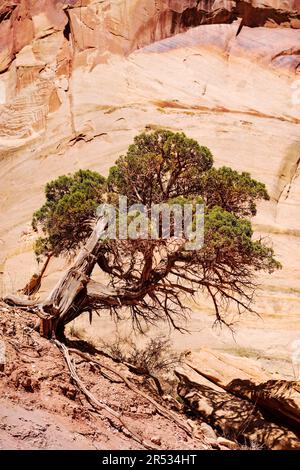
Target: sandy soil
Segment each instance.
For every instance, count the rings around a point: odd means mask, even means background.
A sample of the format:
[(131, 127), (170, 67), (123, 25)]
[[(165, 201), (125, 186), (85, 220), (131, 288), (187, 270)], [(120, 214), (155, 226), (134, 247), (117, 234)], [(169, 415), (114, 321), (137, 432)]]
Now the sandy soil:
[[(5, 366), (0, 368), (0, 448), (7, 449), (142, 449), (143, 446), (121, 431), (120, 423), (103, 410), (96, 414), (80, 392), (72, 383), (62, 355), (56, 345), (43, 338), (31, 328), (35, 325), (32, 316), (20, 311), (0, 306), (0, 316), (1, 346), (5, 345)], [(143, 439), (163, 449), (181, 449), (210, 448), (204, 441), (191, 439), (182, 429), (159, 414), (153, 405), (127, 388), (125, 384), (110, 373), (110, 379), (103, 376), (101, 372), (89, 363), (76, 359), (77, 372), (91, 393), (118, 412), (122, 412), (124, 420)], [(121, 371), (141, 390), (156, 399), (160, 399), (143, 377), (131, 374), (125, 366), (114, 363), (110, 358), (102, 357), (100, 361)], [(71, 341), (71, 345), (78, 348), (79, 342)], [(185, 416), (175, 411), (181, 419), (187, 421)]]

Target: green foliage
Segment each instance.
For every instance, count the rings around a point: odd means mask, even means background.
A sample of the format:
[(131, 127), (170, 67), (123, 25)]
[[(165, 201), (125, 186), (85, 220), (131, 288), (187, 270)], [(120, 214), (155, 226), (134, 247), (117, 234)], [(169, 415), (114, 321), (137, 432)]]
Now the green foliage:
[(207, 207), (219, 206), (228, 211), (244, 217), (253, 216), (256, 214), (256, 200), (269, 200), (269, 196), (264, 184), (251, 178), (250, 174), (245, 172), (240, 173), (228, 167), (222, 167), (218, 169), (212, 168), (201, 176), (199, 190), (204, 198)]
[(243, 266), (252, 266), (255, 270), (265, 269), (271, 273), (276, 269), (280, 268), (280, 264), (274, 258), (274, 253), (272, 248), (267, 246), (260, 240), (253, 240), (253, 232), (250, 221), (243, 218), (239, 218), (234, 214), (216, 206), (211, 209), (207, 209), (205, 216), (205, 242), (201, 254), (205, 262), (215, 262), (225, 264), (229, 267), (234, 265), (235, 262)]
[(44, 233), (44, 237), (39, 237), (35, 246), (35, 251), (37, 255), (45, 254), (51, 252), (55, 255), (72, 251), (81, 242), (87, 238), (91, 231), (89, 220), (94, 217), (95, 211), (97, 207), (103, 200), (103, 196), (105, 189), (105, 178), (95, 172), (88, 170), (80, 170), (72, 176), (61, 176), (55, 180), (48, 183), (45, 189), (46, 202), (33, 216), (32, 225), (35, 230), (41, 228)]
[[(227, 302), (235, 302), (239, 312), (243, 309), (251, 310), (255, 288), (255, 271), (264, 270), (270, 272), (281, 267), (274, 257), (274, 251), (262, 239), (254, 240), (250, 218), (256, 214), (257, 201), (269, 199), (265, 185), (251, 178), (249, 173), (240, 173), (227, 167), (213, 168), (213, 156), (209, 150), (183, 134), (162, 130), (137, 135), (124, 156), (120, 156), (110, 171), (107, 180), (96, 172), (81, 170), (73, 175), (62, 176), (47, 184), (45, 190), (46, 202), (33, 216), (32, 226), (44, 234), (37, 240), (35, 248), (37, 255), (52, 253), (56, 256), (76, 250), (91, 232), (91, 221), (95, 216), (97, 206), (105, 201), (118, 206), (118, 195), (127, 196), (129, 205), (143, 203), (149, 210), (153, 204), (167, 203), (182, 206), (187, 203), (198, 204), (205, 203), (205, 245), (188, 251), (185, 239), (172, 238), (173, 231), (168, 232), (169, 241), (162, 238), (143, 239), (142, 226), (138, 225), (141, 231), (137, 239), (105, 240), (100, 243), (97, 258), (98, 265), (109, 276), (111, 286), (119, 288), (117, 305), (110, 298), (105, 305), (105, 297), (95, 298), (91, 309), (108, 307), (115, 315), (122, 306), (120, 292), (125, 292), (123, 297), (124, 303), (129, 309), (133, 320), (140, 326), (140, 318), (151, 323), (164, 317), (175, 327), (173, 315), (181, 315), (184, 309), (180, 294), (193, 294), (201, 289), (211, 297), (218, 320), (223, 321), (221, 311), (226, 310)], [(125, 223), (134, 222), (142, 224), (138, 213), (125, 216)], [(170, 217), (171, 227), (176, 222), (174, 214)], [(117, 213), (118, 220), (123, 221), (123, 215)], [(164, 223), (158, 230), (161, 236)], [(193, 226), (196, 221), (196, 213), (194, 213)]]
[[(187, 138), (184, 133), (174, 133), (163, 129), (150, 133), (143, 133), (135, 137), (133, 144), (129, 146), (126, 155), (119, 157), (115, 165), (110, 170), (108, 180), (97, 173), (87, 170), (80, 170), (72, 176), (62, 176), (47, 184), (45, 189), (46, 203), (33, 215), (33, 227), (42, 229), (45, 235), (36, 241), (36, 254), (43, 254), (53, 252), (56, 256), (74, 250), (91, 232), (89, 221), (93, 218), (97, 206), (106, 199), (117, 206), (119, 194), (128, 196), (128, 204), (143, 203), (150, 209), (151, 204), (163, 203), (183, 205), (187, 203), (205, 203), (205, 245), (194, 257), (201, 266), (210, 262), (219, 262), (229, 266), (234, 262), (258, 269), (272, 271), (281, 266), (274, 258), (273, 250), (265, 245), (262, 240), (254, 241), (250, 218), (256, 214), (256, 201), (269, 199), (265, 185), (251, 178), (249, 173), (240, 173), (227, 167), (213, 168), (213, 157), (209, 149), (198, 144), (195, 140)], [(136, 255), (135, 250), (140, 250), (140, 246), (132, 241), (122, 254)]]
[(108, 187), (111, 192), (127, 195), (129, 204), (140, 203), (148, 205), (164, 202), (173, 197), (189, 195), (194, 192), (193, 188), (198, 182), (201, 175), (212, 167), (213, 159), (211, 152), (205, 147), (199, 145), (195, 140), (187, 138), (184, 133), (175, 133), (163, 130), (158, 130), (149, 134), (143, 133), (134, 138), (134, 144), (130, 145), (127, 154), (118, 159), (115, 166), (111, 168), (108, 180)]

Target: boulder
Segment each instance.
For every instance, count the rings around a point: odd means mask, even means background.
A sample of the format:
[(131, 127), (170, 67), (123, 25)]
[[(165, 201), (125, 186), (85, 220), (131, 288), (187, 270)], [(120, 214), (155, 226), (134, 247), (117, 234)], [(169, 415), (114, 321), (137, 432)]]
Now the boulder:
[[(194, 373), (190, 373), (189, 380), (191, 384), (203, 384), (203, 378), (209, 381), (220, 388), (241, 398), (245, 398), (256, 404), (262, 410), (269, 413), (286, 425), (300, 432), (300, 382), (295, 381), (277, 380), (272, 379), (269, 373), (261, 368), (255, 361), (247, 358), (236, 357), (231, 355), (214, 351), (207, 349), (203, 349), (199, 352), (195, 353), (189, 353), (186, 357), (186, 363)], [(185, 376), (187, 379), (187, 372)]]
[[(277, 450), (293, 450), (300, 449), (300, 440), (298, 435), (286, 427), (274, 423), (267, 420), (261, 411), (252, 402), (236, 397), (229, 393), (224, 391), (219, 391), (208, 386), (200, 383), (196, 385), (195, 382), (190, 383), (187, 379), (186, 375), (177, 369), (176, 374), (180, 381), (178, 387), (178, 393), (185, 405), (199, 417), (216, 429), (230, 440), (238, 441), (242, 444), (255, 445), (256, 447)], [(220, 447), (225, 445), (219, 442)]]
[(250, 382), (237, 379), (229, 383), (226, 389), (237, 396), (248, 399), (257, 404), (257, 406), (282, 422), (294, 429), (300, 432), (300, 383), (296, 381), (274, 380), (270, 380), (255, 386)]
[(259, 384), (272, 378), (272, 376), (258, 364), (255, 360), (244, 357), (239, 357), (207, 348), (203, 348), (197, 352), (190, 352), (186, 354), (185, 359), (186, 364), (197, 374), (199, 374), (223, 389), (232, 381), (236, 379), (245, 380), (250, 380), (255, 384)]

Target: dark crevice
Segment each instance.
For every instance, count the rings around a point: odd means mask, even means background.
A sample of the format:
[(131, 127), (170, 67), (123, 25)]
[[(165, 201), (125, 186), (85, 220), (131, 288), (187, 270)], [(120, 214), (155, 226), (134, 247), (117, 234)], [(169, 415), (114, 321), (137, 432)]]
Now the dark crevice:
[(243, 26), (254, 27), (264, 26), (269, 22), (273, 22), (275, 25), (280, 26), (285, 23), (289, 23), (293, 19), (300, 19), (300, 14), (297, 10), (293, 12), (281, 10), (270, 7), (255, 7), (250, 3), (245, 0), (236, 3), (233, 8), (226, 9), (225, 7), (218, 10), (201, 9), (198, 1), (195, 7), (186, 8), (181, 14), (175, 11), (172, 11), (171, 34), (176, 34), (176, 32), (206, 24), (229, 24), (241, 18), (242, 20), (238, 33), (239, 34)]
[(8, 11), (7, 8), (4, 12), (0, 13), (0, 24), (3, 21), (10, 19), (11, 16), (13, 12), (17, 6), (18, 5), (13, 5), (15, 6), (10, 7)]
[(244, 23), (243, 19), (242, 19), (237, 31), (236, 36), (237, 37), (241, 32), (244, 25)]
[(63, 32), (64, 37), (69, 41), (70, 41), (71, 29), (70, 25), (70, 21), (68, 17), (68, 21), (67, 24), (66, 24), (64, 29)]
[(297, 175), (299, 168), (300, 162), (300, 158), (298, 158), (298, 159), (293, 170), (293, 174), (292, 174), (288, 183), (288, 186), (285, 198), (285, 200), (287, 200), (290, 194), (291, 189), (294, 181), (297, 176)]
[(9, 70), (10, 62), (9, 64), (6, 68), (1, 71), (0, 70), (0, 75), (4, 74), (5, 73)]
[(187, 8), (182, 14), (177, 14), (179, 17), (176, 22), (175, 17), (173, 20), (175, 24), (178, 23), (184, 28), (190, 28), (205, 24), (210, 24), (231, 23), (238, 18), (233, 11), (229, 11), (224, 8), (219, 10), (219, 12), (213, 12), (213, 13), (199, 9), (196, 6), (191, 8)]

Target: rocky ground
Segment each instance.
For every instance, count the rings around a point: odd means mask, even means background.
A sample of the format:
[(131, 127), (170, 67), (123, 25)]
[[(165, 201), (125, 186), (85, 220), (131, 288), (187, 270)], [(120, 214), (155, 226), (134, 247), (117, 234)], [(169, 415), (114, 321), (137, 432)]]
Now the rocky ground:
[(100, 350), (90, 343), (78, 338), (78, 332), (73, 331), (73, 337), (69, 332), (65, 341), (75, 375), (68, 365), (60, 343), (42, 338), (36, 330), (36, 317), (23, 310), (12, 308), (1, 302), (0, 312), (0, 449), (93, 449), (97, 450), (114, 449), (187, 449), (207, 450), (250, 449), (257, 450), (265, 448), (282, 450), (299, 448), (299, 383), (277, 379), (254, 360), (236, 357), (204, 348), (197, 353), (186, 354), (168, 370), (168, 374), (160, 377), (164, 392), (163, 396), (159, 395), (152, 379), (124, 362), (117, 361), (107, 354), (107, 349)]
[[(0, 310), (1, 345), (5, 347), (5, 363), (0, 372), (0, 445), (2, 449), (140, 449), (145, 448), (123, 432), (117, 419), (112, 417), (104, 410), (96, 413), (72, 382), (62, 354), (55, 344), (42, 338), (33, 329), (35, 319), (26, 313), (1, 305)], [(197, 426), (197, 439), (193, 439), (177, 425), (159, 414), (153, 405), (133, 392), (113, 374), (104, 377), (104, 369), (100, 371), (92, 365), (79, 359), (76, 363), (78, 374), (93, 394), (116, 411), (121, 412), (126, 423), (143, 439), (151, 446), (163, 449), (210, 449), (212, 444), (218, 448), (217, 437), (209, 426), (202, 428)], [(101, 360), (104, 364), (116, 368), (142, 390), (156, 400), (162, 401), (142, 377), (130, 373), (126, 367), (116, 363), (102, 355)], [(74, 341), (69, 343), (73, 347), (87, 348), (86, 344)], [(186, 424), (188, 419), (182, 412), (173, 410)]]

